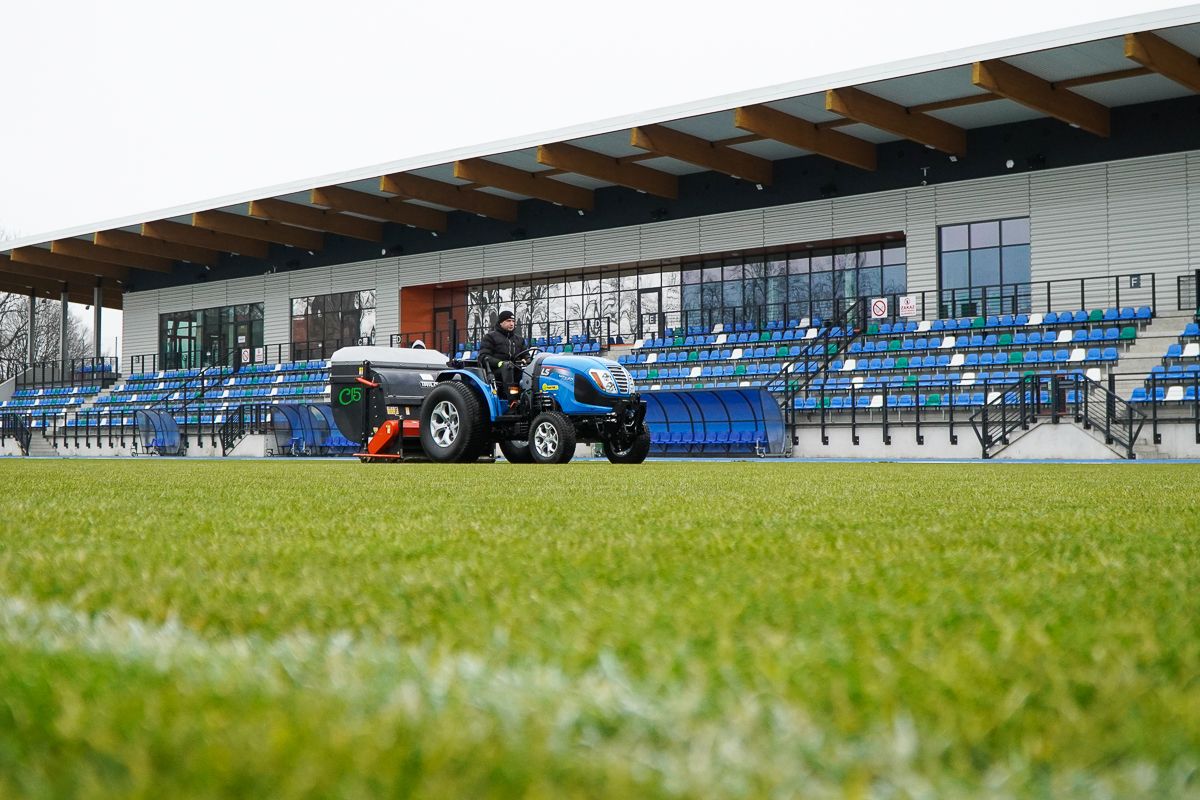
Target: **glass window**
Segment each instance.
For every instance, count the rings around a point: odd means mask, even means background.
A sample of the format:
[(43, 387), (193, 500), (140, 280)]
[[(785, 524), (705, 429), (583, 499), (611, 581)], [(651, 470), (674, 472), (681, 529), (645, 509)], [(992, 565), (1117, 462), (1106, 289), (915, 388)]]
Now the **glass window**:
[(857, 270), (857, 293), (862, 296), (872, 297), (880, 295), (883, 291), (882, 284), (882, 276), (880, 268), (871, 268)]
[(967, 251), (944, 253), (942, 257), (942, 289), (964, 288), (969, 286), (969, 271), (970, 257)]
[(1028, 244), (1030, 241), (1030, 222), (1029, 218), (1018, 218), (1001, 221), (1001, 237), (1003, 245)]
[(810, 270), (811, 263), (810, 258), (807, 253), (794, 253), (789, 255), (788, 262), (788, 268), (789, 274), (807, 274)]
[(996, 247), (979, 249), (971, 249), (970, 254), (971, 278), (970, 283), (972, 287), (995, 286), (1001, 283), (1000, 276), (1000, 249)]
[(832, 252), (828, 250), (819, 250), (813, 252), (810, 259), (811, 269), (814, 273), (819, 272), (830, 271), (833, 267), (833, 259)]
[[(187, 369), (217, 365), (228, 365), (247, 348), (254, 349), (263, 347), (262, 304), (245, 304), (238, 306), (229, 306), (177, 312), (160, 315), (159, 346), (163, 367), (167, 369)], [(292, 304), (294, 308), (305, 309), (306, 303)]]
[(882, 263), (886, 265), (906, 264), (906, 246), (902, 243), (889, 243), (884, 245), (882, 252)]
[(994, 247), (1000, 245), (999, 236), (999, 222), (988, 222), (974, 223), (970, 225), (970, 249), (976, 249)]
[[(292, 299), (292, 358), (299, 359), (327, 357), (341, 347), (362, 343), (373, 344), (376, 331), (375, 294), (374, 290), (366, 290)], [(252, 319), (256, 316), (252, 309), (246, 308), (246, 317)], [(237, 317), (242, 318), (242, 307), (237, 307)], [(485, 289), (482, 294), (491, 294)]]
[(965, 225), (957, 225), (953, 226), (945, 226), (941, 228), (941, 248), (943, 252), (968, 249), (969, 243), (968, 234), (969, 226)]
[(1002, 247), (1001, 251), (1003, 267), (1003, 282), (1007, 284), (1016, 284), (1027, 283), (1031, 281), (1030, 248), (1028, 244)]
[(723, 305), (727, 308), (735, 308), (743, 306), (743, 285), (741, 281), (727, 281), (722, 284), (724, 288), (723, 293)]
[(969, 315), (1029, 311), (1031, 294), (1027, 291), (1009, 291), (1011, 284), (1027, 284), (1030, 280), (1029, 218), (1015, 218), (1004, 220), (979, 221), (965, 225), (944, 226), (939, 230), (940, 256), (940, 287), (943, 292), (939, 305), (942, 314)]
[(881, 249), (877, 246), (870, 245), (862, 247), (858, 252), (857, 263), (857, 267), (874, 267), (878, 266), (882, 263), (881, 256)]

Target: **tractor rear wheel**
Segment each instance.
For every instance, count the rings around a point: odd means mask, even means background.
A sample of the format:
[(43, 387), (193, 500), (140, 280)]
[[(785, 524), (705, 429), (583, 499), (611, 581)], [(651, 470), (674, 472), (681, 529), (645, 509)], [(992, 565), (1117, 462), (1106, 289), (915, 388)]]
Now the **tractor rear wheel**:
[(420, 438), (423, 450), (432, 461), (443, 463), (473, 461), (479, 458), (487, 433), (483, 404), (475, 392), (463, 382), (447, 381), (434, 388), (422, 403), (420, 425)]
[(651, 448), (651, 436), (647, 431), (633, 437), (630, 442), (617, 445), (611, 442), (604, 442), (604, 452), (610, 462), (616, 464), (639, 464), (645, 461)]
[(529, 441), (525, 440), (499, 440), (500, 449), (506, 460), (511, 463), (532, 463), (533, 459), (530, 446)]
[(569, 418), (557, 411), (547, 411), (536, 415), (530, 426), (529, 450), (533, 461), (540, 464), (568, 463), (573, 457), (576, 443), (576, 432)]

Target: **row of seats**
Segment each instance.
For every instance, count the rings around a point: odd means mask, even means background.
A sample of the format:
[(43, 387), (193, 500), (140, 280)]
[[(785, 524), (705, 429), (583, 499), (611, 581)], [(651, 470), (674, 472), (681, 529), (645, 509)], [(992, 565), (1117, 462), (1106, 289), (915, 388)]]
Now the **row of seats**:
[(1200, 340), (1200, 324), (1194, 321), (1186, 325), (1178, 341), (1169, 345), (1161, 363), (1151, 368), (1144, 385), (1133, 390), (1129, 399), (1134, 403), (1195, 401), (1196, 395), (1196, 386), (1200, 379)]
[[(649, 338), (635, 341), (631, 350), (710, 346), (759, 344), (787, 342), (816, 339), (824, 329), (813, 327), (800, 329), (790, 329), (783, 331), (761, 332), (720, 333), (680, 337)], [(851, 333), (835, 326), (828, 334), (833, 338), (839, 338)]]
[(898, 339), (854, 341), (848, 349), (849, 354), (937, 349), (964, 348), (978, 349), (1058, 344), (1080, 344), (1109, 342), (1132, 341), (1138, 336), (1136, 328), (1129, 326), (1121, 329), (1114, 327), (1086, 329), (1063, 329), (1059, 331), (1021, 333), (953, 335)]
[(93, 385), (81, 386), (38, 388), (29, 387), (15, 390), (12, 396), (13, 399), (36, 397), (67, 397), (81, 395), (92, 395), (99, 392), (100, 387)]
[(617, 358), (618, 363), (630, 365), (653, 364), (668, 364), (689, 362), (750, 359), (770, 359), (797, 358), (803, 355), (817, 355), (824, 352), (827, 347), (836, 352), (836, 345), (776, 346), (770, 345), (765, 347), (729, 348), (724, 349), (671, 351), (631, 354), (623, 354)]
[[(981, 371), (960, 373), (927, 373), (871, 377), (844, 377), (814, 378), (807, 389), (811, 392), (825, 390), (841, 390), (853, 387), (864, 390), (898, 388), (918, 386), (934, 387), (965, 386), (1011, 383), (1020, 379), (1026, 372), (1010, 371)], [(1081, 375), (1097, 381), (1101, 375), (1097, 368), (1086, 370), (1066, 370), (1038, 374)]]
[(1148, 322), (1154, 315), (1149, 305), (1136, 308), (1131, 307), (1037, 313), (1007, 314), (921, 321), (909, 320), (904, 322), (872, 324), (868, 326), (868, 334), (893, 334), (1017, 327), (1039, 327), (1126, 321)]
[(667, 431), (651, 431), (652, 447), (657, 448), (659, 452), (702, 452), (709, 453), (756, 452), (766, 448), (768, 444), (766, 436), (763, 432), (756, 430), (717, 430), (711, 431), (669, 430)]
[[(902, 409), (919, 407), (926, 408), (946, 408), (951, 406), (980, 407), (998, 397), (1001, 391), (965, 393), (889, 394), (859, 395), (853, 398), (848, 395), (831, 395), (822, 399), (816, 397), (796, 398), (794, 406), (797, 410), (814, 411), (824, 408), (833, 411), (855, 409), (870, 410), (884, 407)], [(1049, 391), (1041, 391), (1038, 398), (1042, 404), (1048, 405), (1051, 400)], [(1065, 394), (1066, 404), (1073, 404), (1076, 399), (1076, 391), (1068, 390)], [(1033, 403), (1032, 392), (1027, 392), (1027, 399)]]
[(1079, 348), (1067, 348), (973, 354), (962, 353), (904, 357), (884, 357), (835, 359), (830, 365), (830, 371), (881, 370), (943, 367), (1065, 363), (1116, 361), (1120, 358), (1117, 347), (1093, 348)]

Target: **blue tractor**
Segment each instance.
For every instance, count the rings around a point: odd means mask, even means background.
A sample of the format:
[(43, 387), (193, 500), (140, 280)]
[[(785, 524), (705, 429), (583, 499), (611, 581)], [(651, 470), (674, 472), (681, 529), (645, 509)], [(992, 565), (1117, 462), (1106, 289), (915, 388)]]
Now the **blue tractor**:
[(438, 462), (465, 462), (493, 456), (497, 444), (509, 462), (564, 463), (572, 458), (577, 443), (602, 442), (607, 458), (616, 463), (641, 463), (648, 455), (651, 441), (645, 425), (646, 403), (633, 389), (632, 377), (615, 361), (590, 356), (542, 353), (533, 347), (520, 355), (521, 374), (518, 394), (501, 397), (496, 377), (475, 360), (453, 360), (434, 350), (353, 345), (336, 351), (331, 358), (331, 402), (334, 421), (343, 436), (360, 447), (356, 455), (366, 463), (397, 462), (423, 456)]
[(645, 425), (646, 404), (634, 389), (633, 379), (623, 366), (611, 360), (593, 356), (542, 353), (536, 348), (529, 348), (514, 360), (521, 366), (520, 393), (509, 398), (499, 395), (497, 378), (478, 361), (452, 360), (436, 377), (436, 384), (424, 399), (420, 411), (420, 443), (426, 455), (435, 462), (473, 461), (492, 452), (497, 444), (509, 462), (553, 464), (570, 462), (578, 443), (602, 443), (605, 455), (613, 463), (642, 463), (650, 451), (651, 439)]

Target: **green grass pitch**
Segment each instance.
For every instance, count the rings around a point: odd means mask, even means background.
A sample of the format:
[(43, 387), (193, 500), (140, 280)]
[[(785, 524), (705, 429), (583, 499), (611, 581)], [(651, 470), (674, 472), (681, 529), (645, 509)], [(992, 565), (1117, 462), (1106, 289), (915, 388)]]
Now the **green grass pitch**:
[(1200, 467), (1149, 465), (654, 463), (641, 466), (375, 465), (335, 462), (30, 461), (0, 460), (0, 797), (58, 798), (951, 797), (1200, 797)]

